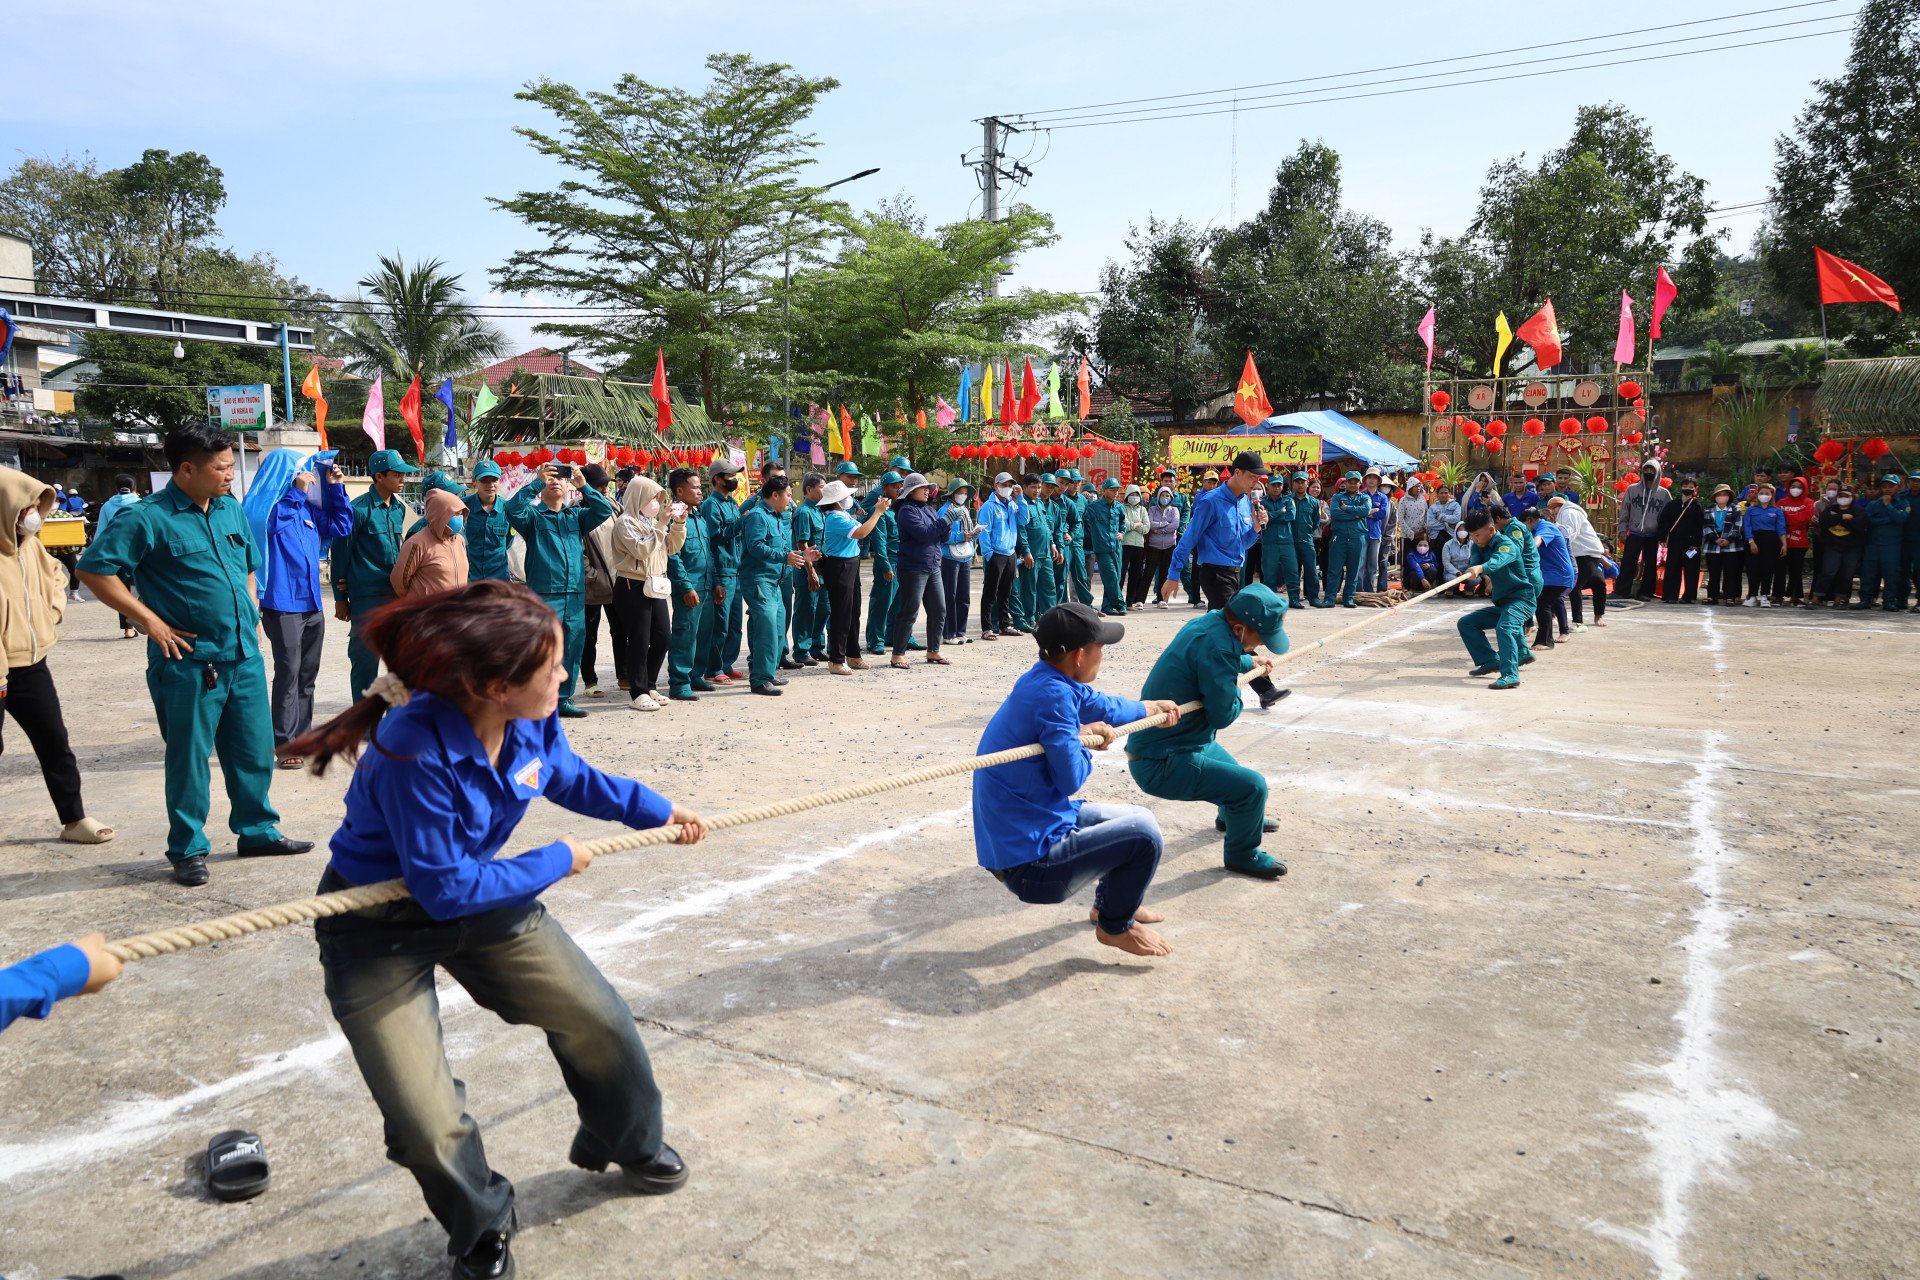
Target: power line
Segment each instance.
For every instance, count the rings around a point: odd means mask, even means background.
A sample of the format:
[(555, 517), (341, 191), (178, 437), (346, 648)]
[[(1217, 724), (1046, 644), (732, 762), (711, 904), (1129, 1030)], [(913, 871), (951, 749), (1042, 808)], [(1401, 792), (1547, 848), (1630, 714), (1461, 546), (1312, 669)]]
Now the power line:
[[(256, 313), (270, 311), (306, 311), (323, 315), (393, 315), (405, 313), (389, 305), (362, 299), (339, 299), (323, 295), (232, 293), (180, 288), (143, 288), (137, 291), (123, 287), (104, 290), (108, 295), (119, 294), (120, 298), (106, 297), (100, 305), (146, 307), (154, 296), (229, 300), (226, 310)], [(478, 304), (465, 304), (466, 313), (487, 318), (536, 319), (653, 318), (652, 312), (573, 304)], [(0, 281), (19, 281), (51, 288), (73, 288), (86, 293), (95, 291), (85, 282), (49, 277), (0, 276)], [(56, 295), (48, 296), (50, 302), (66, 300)]]
[[(1543, 76), (1668, 60), (1710, 53), (1800, 41), (1835, 34), (1846, 34), (1851, 28), (1836, 28), (1830, 31), (1814, 32), (1663, 54), (1593, 63), (1584, 66), (1522, 72), (1504, 75), (1394, 89), (1383, 89), (1368, 93), (1339, 95), (1239, 108), (1246, 111), (1259, 111), (1298, 106), (1316, 105), (1461, 87), (1472, 87)], [(1202, 117), (1225, 114), (1233, 108), (1229, 106), (1211, 110), (1182, 111), (1159, 115), (1055, 125), (1045, 124), (1036, 127), (1065, 130)]]
[(1524, 53), (1584, 43), (1729, 21), (1832, 4), (1841, 0), (1805, 0), (1805, 2), (1678, 23), (1664, 24), (1599, 35), (1453, 57), (1420, 61), (1305, 78), (1102, 103), (1016, 114), (1018, 118), (1044, 123), (1042, 117), (1067, 115), (1109, 107), (1168, 101), (1221, 94), (1238, 94), (1253, 90), (1403, 70)]

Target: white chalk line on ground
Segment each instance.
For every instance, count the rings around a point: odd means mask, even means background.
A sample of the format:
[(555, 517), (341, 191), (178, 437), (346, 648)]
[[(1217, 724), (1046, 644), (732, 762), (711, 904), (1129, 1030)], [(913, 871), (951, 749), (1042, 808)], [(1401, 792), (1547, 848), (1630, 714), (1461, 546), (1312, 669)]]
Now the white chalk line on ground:
[(1310, 790), (1322, 794), (1374, 798), (1393, 801), (1415, 808), (1438, 807), (1487, 810), (1522, 815), (1555, 817), (1578, 821), (1591, 821), (1645, 826), (1670, 830), (1685, 830), (1687, 823), (1604, 813), (1561, 810), (1542, 807), (1512, 805), (1478, 799), (1440, 790), (1386, 786), (1351, 775), (1317, 772), (1311, 774), (1267, 775), (1267, 780), (1274, 789), (1291, 788)]
[[(337, 1031), (279, 1052), (228, 1078), (201, 1085), (172, 1098), (152, 1099), (112, 1107), (103, 1123), (32, 1142), (0, 1144), (0, 1183), (57, 1164), (89, 1162), (112, 1154), (124, 1156), (129, 1148), (155, 1140), (183, 1123), (188, 1112), (235, 1092), (260, 1085), (278, 1086), (293, 1074), (328, 1070), (347, 1048), (347, 1042)], [(972, 810), (970, 805), (921, 817), (903, 825), (862, 833), (846, 843), (784, 860), (744, 879), (714, 883), (680, 893), (662, 904), (645, 906), (623, 923), (576, 935), (583, 950), (597, 958), (619, 947), (655, 935), (674, 921), (706, 915), (777, 885), (813, 873), (884, 840), (903, 837), (931, 827), (960, 820)], [(439, 991), (442, 1017), (473, 1006), (467, 993), (456, 985)]]
[[(1777, 623), (1740, 623), (1723, 621), (1719, 624), (1733, 630), (1747, 629), (1772, 631), (1777, 630), (1809, 630), (1855, 634), (1920, 637), (1920, 625), (1910, 630), (1892, 630), (1863, 626), (1849, 626), (1783, 622)], [(1674, 618), (1654, 618), (1634, 617), (1634, 625), (1657, 625), (1691, 627), (1697, 625), (1694, 619)], [(1702, 614), (1703, 618), (1718, 618), (1717, 614), (1710, 609)]]

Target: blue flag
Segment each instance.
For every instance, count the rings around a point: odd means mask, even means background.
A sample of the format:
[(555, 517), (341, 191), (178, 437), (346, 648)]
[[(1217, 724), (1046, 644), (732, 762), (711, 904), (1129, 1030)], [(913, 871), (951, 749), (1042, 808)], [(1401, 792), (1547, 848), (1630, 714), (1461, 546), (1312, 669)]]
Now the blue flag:
[(965, 423), (971, 420), (971, 411), (972, 379), (970, 365), (965, 365), (963, 369), (958, 391), (958, 422)]
[(454, 449), (457, 445), (456, 422), (453, 386), (451, 378), (447, 378), (442, 381), (434, 397), (446, 406), (447, 417), (444, 444), (447, 449)]

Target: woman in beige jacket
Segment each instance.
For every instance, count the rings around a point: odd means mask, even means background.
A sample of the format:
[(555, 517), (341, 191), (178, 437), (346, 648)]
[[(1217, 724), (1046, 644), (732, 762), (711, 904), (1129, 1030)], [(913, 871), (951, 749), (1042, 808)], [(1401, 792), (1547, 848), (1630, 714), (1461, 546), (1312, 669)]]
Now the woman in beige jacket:
[(621, 498), (621, 512), (610, 522), (615, 578), (611, 607), (621, 626), (628, 648), (626, 664), (633, 710), (652, 711), (664, 708), (669, 699), (657, 693), (657, 679), (671, 642), (670, 588), (666, 562), (685, 542), (688, 512), (682, 504), (672, 503), (660, 485), (642, 474), (629, 482)]
[(467, 508), (460, 497), (441, 489), (433, 489), (427, 493), (425, 503), (427, 526), (411, 536), (402, 545), (390, 577), (396, 596), (421, 595), (464, 586), (469, 578), (469, 560), (465, 539), (461, 536)]
[(0, 468), (0, 705), (21, 727), (34, 749), (63, 828), (62, 839), (79, 843), (100, 843), (112, 838), (113, 830), (84, 815), (79, 767), (70, 747), (56, 688), (46, 662), (64, 612), (66, 573), (36, 537), (42, 520), (53, 510), (55, 495), (53, 488), (17, 470)]

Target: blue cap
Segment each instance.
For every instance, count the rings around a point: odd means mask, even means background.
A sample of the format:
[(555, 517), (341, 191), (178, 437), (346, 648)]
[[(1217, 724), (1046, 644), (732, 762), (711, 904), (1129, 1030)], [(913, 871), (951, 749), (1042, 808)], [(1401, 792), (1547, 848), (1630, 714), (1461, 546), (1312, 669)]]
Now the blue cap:
[(1905, 478), (1900, 473), (1894, 472), (1888, 474), (1885, 478), (1886, 481), (1896, 484), (1902, 483)]
[(864, 474), (859, 467), (850, 461), (843, 460), (836, 467), (834, 472), (835, 476), (852, 476), (859, 477)]
[(1242, 623), (1256, 630), (1269, 650), (1276, 653), (1284, 653), (1288, 647), (1283, 628), (1284, 616), (1287, 609), (1287, 603), (1264, 584), (1253, 584), (1238, 591), (1229, 601), (1228, 608)]
[(1054, 472), (1046, 472), (1039, 476), (1040, 481), (1044, 484), (1060, 485), (1060, 481)]
[(437, 470), (427, 475), (422, 485), (423, 491), (441, 490), (457, 496), (464, 496), (464, 490), (450, 479), (444, 472)]
[(1109, 477), (1101, 485), (1102, 490), (1117, 489), (1121, 488), (1120, 483), (1117, 479)]
[(902, 483), (905, 477), (895, 470), (890, 469), (883, 476), (880, 482), (882, 486), (891, 484)]
[(476, 481), (486, 478), (500, 479), (502, 475), (501, 468), (495, 463), (489, 460), (481, 462), (474, 467), (472, 473), (473, 477)]
[(375, 476), (390, 471), (405, 474), (415, 474), (420, 469), (405, 462), (398, 450), (392, 449), (382, 449), (372, 452), (367, 467), (369, 475)]
[(1069, 468), (1065, 473), (1072, 481), (1081, 481), (1085, 478), (1077, 468)]
[(906, 456), (896, 456), (890, 460), (889, 468), (904, 473), (911, 472), (913, 466)]

